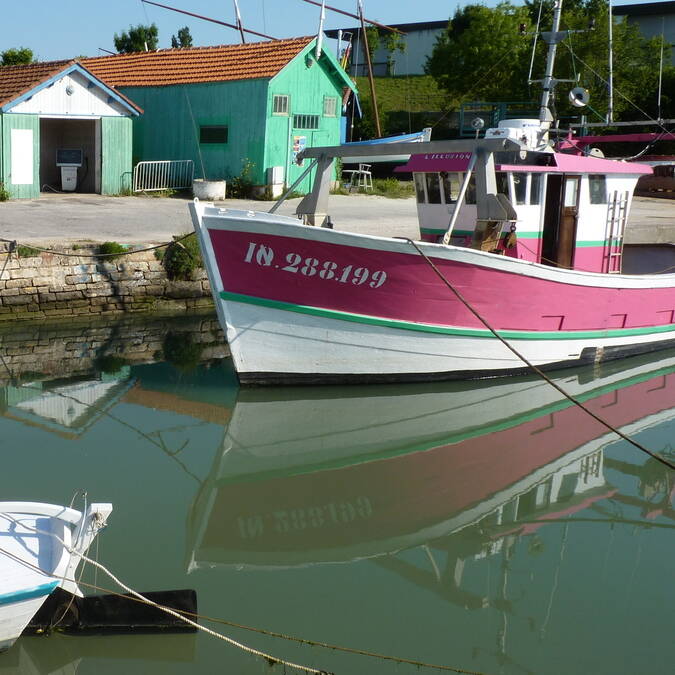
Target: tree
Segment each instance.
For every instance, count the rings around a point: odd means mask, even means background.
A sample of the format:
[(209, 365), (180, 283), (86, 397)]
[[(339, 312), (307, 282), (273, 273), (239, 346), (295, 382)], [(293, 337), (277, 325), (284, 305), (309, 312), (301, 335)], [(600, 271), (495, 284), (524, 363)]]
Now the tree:
[(13, 65), (28, 64), (34, 62), (34, 56), (31, 49), (23, 47), (17, 48), (10, 48), (0, 53), (0, 65), (4, 66)]
[(118, 36), (115, 32), (114, 39), (115, 49), (120, 53), (127, 53), (156, 50), (158, 46), (158, 28), (154, 23), (149, 26), (145, 26), (140, 24), (134, 27), (130, 26), (128, 32), (123, 32)]
[(171, 42), (171, 48), (184, 48), (193, 46), (193, 40), (188, 26), (184, 26), (184, 27), (178, 30), (177, 35), (172, 35)]
[(476, 4), (457, 9), (447, 28), (438, 38), (426, 65), (426, 71), (456, 100), (510, 100), (528, 98), (527, 73), (529, 42), (519, 31), (520, 24), (529, 24), (528, 11), (523, 7), (517, 7), (508, 2), (502, 2), (495, 9)]
[[(426, 66), (427, 70), (455, 102), (475, 100), (504, 101), (529, 100), (536, 104), (539, 99), (538, 83), (528, 83), (533, 42), (539, 11), (542, 5), (540, 30), (549, 30), (551, 26), (553, 0), (526, 0), (525, 5), (518, 8), (508, 1), (491, 8), (480, 5), (469, 5), (457, 11), (436, 43)], [(608, 0), (565, 0), (560, 30), (571, 30), (570, 34), (558, 45), (555, 72), (556, 78), (575, 80), (571, 83), (559, 83), (554, 93), (552, 104), (559, 119), (568, 115), (579, 116), (580, 110), (569, 103), (567, 93), (576, 83), (589, 90), (591, 97), (590, 105), (584, 110), (590, 121), (600, 121), (605, 118), (608, 99)], [(633, 106), (646, 97), (655, 101), (659, 67), (660, 39), (645, 39), (637, 27), (624, 19), (614, 22), (614, 101), (615, 119), (635, 119), (639, 111)], [(547, 47), (542, 40), (538, 40), (534, 55), (533, 80), (543, 78)]]

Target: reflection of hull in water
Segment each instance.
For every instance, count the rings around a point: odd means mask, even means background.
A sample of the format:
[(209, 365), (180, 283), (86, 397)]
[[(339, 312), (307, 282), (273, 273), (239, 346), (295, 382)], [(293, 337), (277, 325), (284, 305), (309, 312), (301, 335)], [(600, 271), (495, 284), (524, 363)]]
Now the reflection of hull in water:
[[(602, 473), (602, 446), (616, 437), (540, 380), (521, 379), (493, 384), (406, 387), (404, 395), (396, 388), (340, 390), (332, 395), (316, 390), (243, 392), (236, 405), (222, 452), (193, 509), (191, 565), (226, 563), (269, 566), (341, 561), (376, 555), (423, 543), (461, 528), (515, 500), (515, 507), (498, 512), (501, 525), (528, 514), (535, 518), (557, 510), (572, 510), (608, 494)], [(675, 355), (666, 353), (666, 358), (652, 363), (643, 358), (628, 360), (594, 380), (583, 381), (592, 371), (569, 373), (558, 381), (618, 428), (633, 423), (638, 429), (667, 418), (675, 396)]]

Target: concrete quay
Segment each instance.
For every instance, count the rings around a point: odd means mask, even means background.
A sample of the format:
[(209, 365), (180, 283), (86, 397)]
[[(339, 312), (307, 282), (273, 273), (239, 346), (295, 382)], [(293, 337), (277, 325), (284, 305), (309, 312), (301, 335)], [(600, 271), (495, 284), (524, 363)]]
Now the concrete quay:
[[(0, 203), (0, 238), (47, 246), (77, 243), (113, 241), (123, 244), (160, 243), (170, 241), (172, 237), (193, 231), (188, 209), (189, 199), (182, 197), (111, 197), (73, 193), (45, 195), (38, 200), (16, 200)], [(394, 199), (365, 195), (333, 195), (329, 202), (330, 213), (336, 229), (385, 236), (417, 236), (417, 213), (414, 199)], [(625, 237), (627, 244), (675, 244), (675, 200), (641, 197), (635, 197)], [(270, 210), (272, 202), (240, 200), (226, 200), (217, 204), (225, 207), (250, 210)], [(278, 211), (285, 215), (293, 215), (299, 199), (286, 201)]]

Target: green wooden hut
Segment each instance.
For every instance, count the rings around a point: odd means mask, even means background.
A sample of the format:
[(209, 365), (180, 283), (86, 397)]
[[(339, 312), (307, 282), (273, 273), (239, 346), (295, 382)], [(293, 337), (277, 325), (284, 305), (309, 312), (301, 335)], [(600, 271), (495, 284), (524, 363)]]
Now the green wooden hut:
[[(210, 180), (231, 179), (245, 175), (259, 188), (274, 187), (275, 192), (292, 183), (304, 169), (294, 162), (296, 153), (304, 147), (339, 144), (342, 101), (345, 94), (356, 87), (332, 54), (324, 49), (317, 57), (316, 37), (299, 38), (223, 46), (171, 49), (91, 58), (83, 61), (87, 68), (142, 107), (145, 114), (134, 122), (134, 161), (193, 160), (196, 176)], [(309, 176), (297, 189), (306, 190), (309, 184)]]
[(105, 84), (76, 60), (0, 67), (0, 182), (13, 198), (38, 198), (42, 190), (92, 192), (106, 194), (118, 194), (131, 186), (132, 155), (132, 118), (140, 115), (142, 111), (122, 94)]

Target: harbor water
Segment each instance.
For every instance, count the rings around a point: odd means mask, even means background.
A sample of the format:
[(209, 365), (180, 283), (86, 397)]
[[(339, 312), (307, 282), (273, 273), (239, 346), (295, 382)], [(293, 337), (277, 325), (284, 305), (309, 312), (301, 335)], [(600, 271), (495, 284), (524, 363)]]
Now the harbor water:
[[(239, 642), (283, 660), (334, 673), (363, 674), (462, 672), (517, 675), (672, 673), (674, 472), (601, 424), (537, 377), (421, 385), (240, 389), (213, 315), (97, 324), (4, 328), (0, 336), (0, 499), (59, 503), (112, 502), (115, 510), (89, 554), (137, 592), (193, 588), (197, 593), (200, 623)], [(1, 675), (238, 673), (244, 675), (297, 672), (203, 633), (170, 635), (67, 635), (56, 632), (48, 636), (22, 638), (0, 658)], [(556, 382), (596, 414), (647, 448), (675, 462), (675, 350), (553, 374)], [(105, 573), (86, 566), (81, 584), (87, 594), (120, 590)]]

